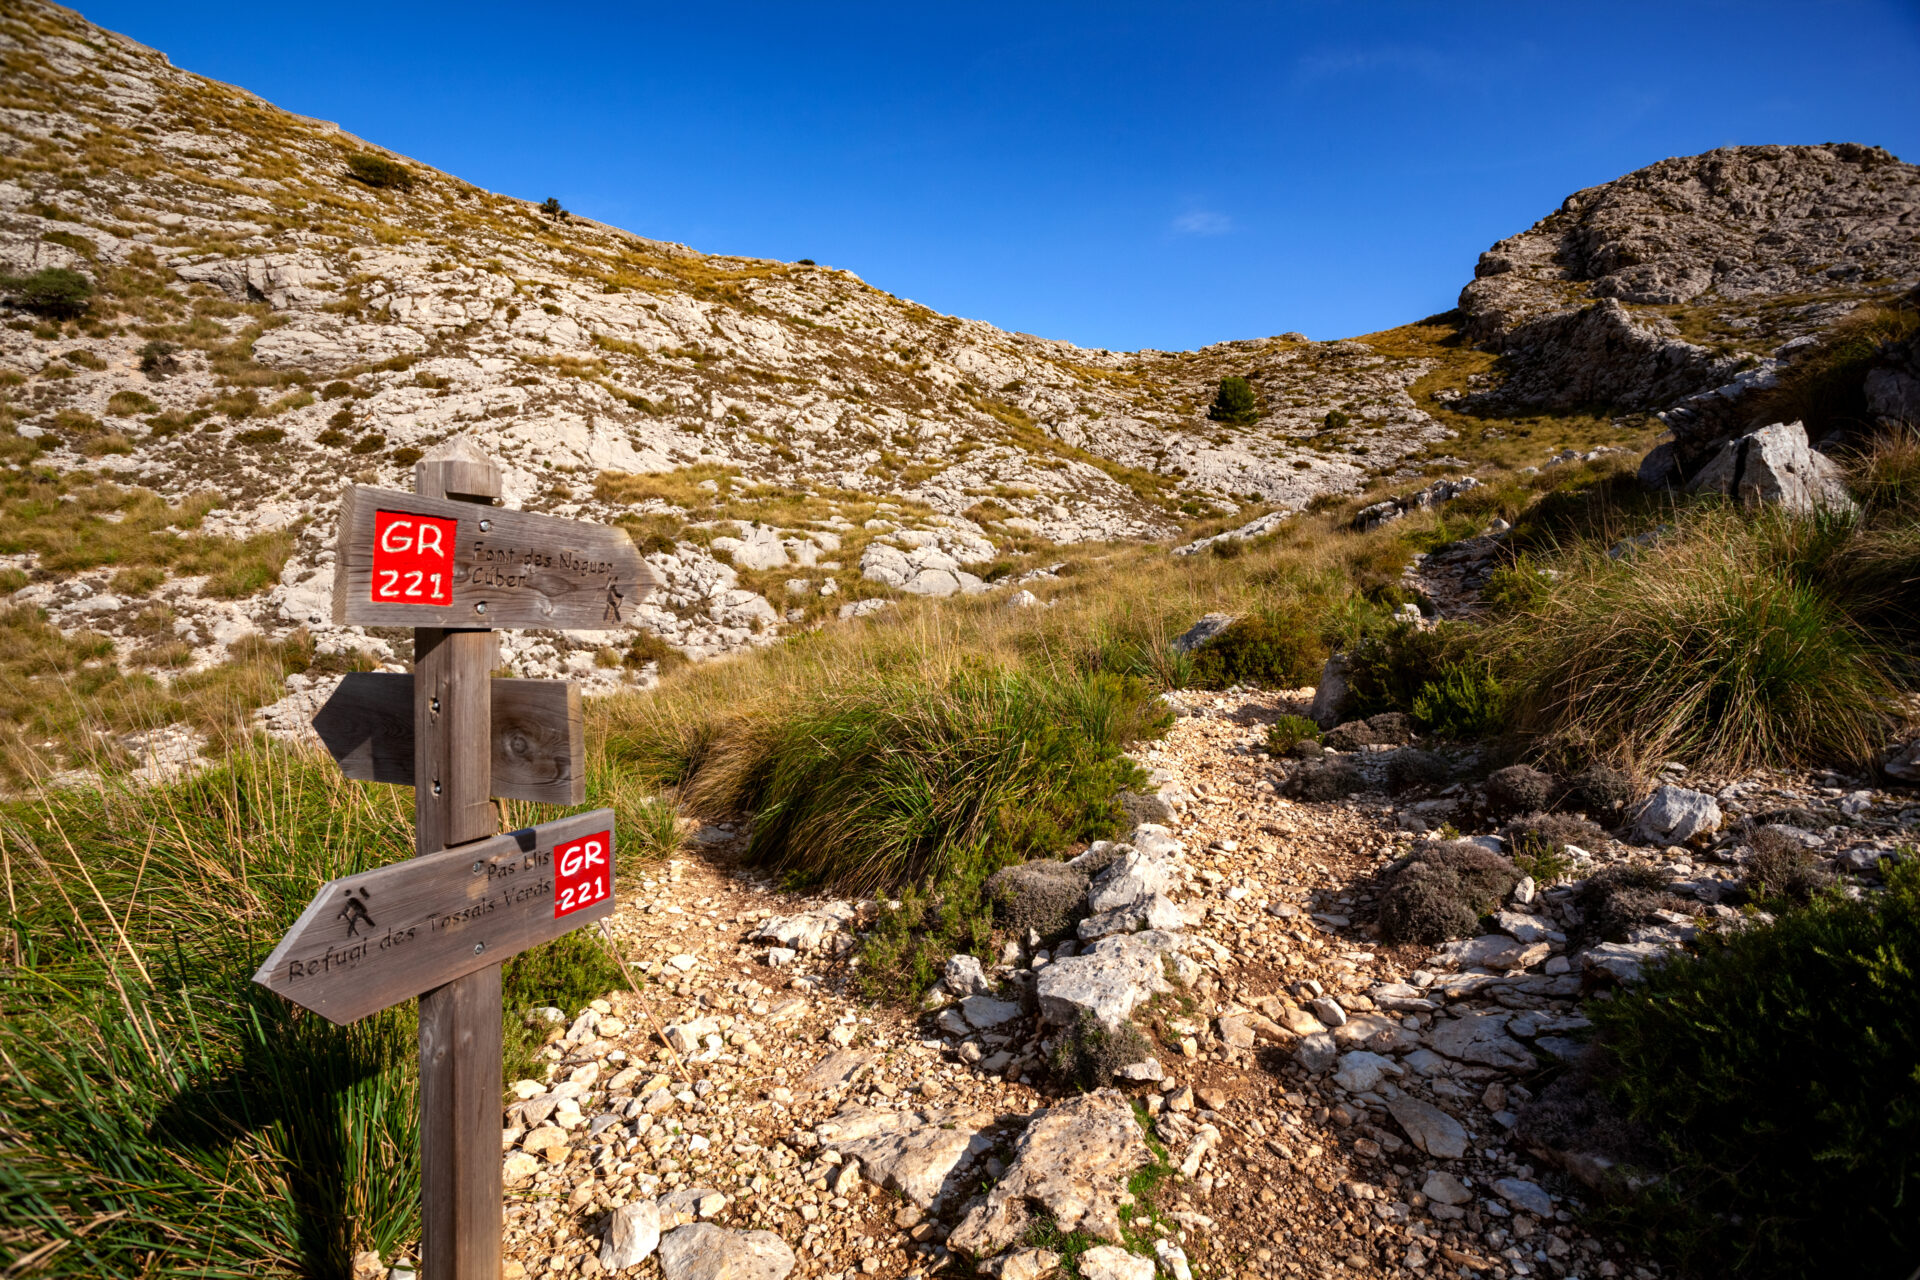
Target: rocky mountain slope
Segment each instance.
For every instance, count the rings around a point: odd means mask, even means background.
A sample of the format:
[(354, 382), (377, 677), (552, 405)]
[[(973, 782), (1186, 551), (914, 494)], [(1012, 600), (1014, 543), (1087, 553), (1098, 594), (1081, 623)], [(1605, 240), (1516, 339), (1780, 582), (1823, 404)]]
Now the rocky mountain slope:
[[(507, 464), (509, 504), (628, 525), (667, 584), (640, 611), (641, 634), (511, 635), (502, 661), (526, 674), (642, 680), (664, 643), (696, 657), (737, 649), (892, 596), (988, 590), (1063, 543), (1184, 536), (1194, 521), (1296, 511), (1313, 499), (1469, 470), (1508, 416), (1606, 401), (1640, 412), (1770, 366), (1780, 345), (1920, 276), (1913, 229), (1920, 170), (1862, 146), (1742, 148), (1666, 162), (1572, 197), (1559, 213), (1485, 254), (1457, 318), (1334, 343), (1288, 334), (1185, 352), (1092, 350), (939, 314), (832, 267), (712, 255), (487, 191), (200, 76), (57, 5), (22, 2), (0, 15), (0, 276), (77, 272), (92, 289), (84, 306), (35, 305), (15, 284), (0, 329), (0, 584), (67, 635), (100, 635), (114, 662), (166, 678), (219, 665), (240, 642), (307, 632), (323, 660), (404, 661), (400, 637), (332, 627), (327, 617), (334, 507), (343, 481), (406, 486), (414, 458), (453, 434), (468, 434)], [(1246, 424), (1210, 420), (1212, 390), (1229, 373), (1254, 382), (1262, 415)]]

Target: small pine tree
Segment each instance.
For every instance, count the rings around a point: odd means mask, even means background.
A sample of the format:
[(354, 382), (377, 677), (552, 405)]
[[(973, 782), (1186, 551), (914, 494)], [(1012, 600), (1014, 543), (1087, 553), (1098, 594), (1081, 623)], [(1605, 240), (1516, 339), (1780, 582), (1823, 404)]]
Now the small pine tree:
[(541, 212), (550, 219), (565, 221), (571, 215), (560, 203), (556, 197), (550, 196), (539, 206)]
[(25, 277), (0, 277), (0, 283), (11, 293), (16, 304), (26, 309), (56, 319), (70, 319), (84, 314), (89, 308), (93, 292), (93, 284), (85, 275), (67, 268), (47, 268)]
[(1250, 383), (1245, 377), (1229, 376), (1222, 379), (1209, 413), (1210, 418), (1217, 421), (1240, 423), (1252, 422), (1259, 417), (1258, 400)]

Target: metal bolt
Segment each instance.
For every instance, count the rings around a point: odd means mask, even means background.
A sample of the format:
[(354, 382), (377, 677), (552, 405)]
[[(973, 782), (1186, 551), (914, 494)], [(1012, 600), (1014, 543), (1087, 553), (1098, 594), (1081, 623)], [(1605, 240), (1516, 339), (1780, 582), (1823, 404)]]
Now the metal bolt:
[(441, 711), (441, 703), (438, 695), (431, 698), (430, 706), (432, 713), (437, 714)]
[(478, 527), (481, 532), (490, 532), (491, 524), (490, 520), (483, 519), (478, 522)]
[(435, 778), (432, 784), (432, 793), (437, 796), (441, 794), (442, 790), (441, 780)]
[(474, 944), (473, 953), (477, 955), (483, 952), (485, 944), (482, 942)]
[(475, 861), (472, 865), (471, 870), (473, 873), (478, 874), (483, 870), (484, 864), (479, 861)]
[(475, 613), (484, 615), (488, 609), (485, 601), (481, 601), (475, 603)]

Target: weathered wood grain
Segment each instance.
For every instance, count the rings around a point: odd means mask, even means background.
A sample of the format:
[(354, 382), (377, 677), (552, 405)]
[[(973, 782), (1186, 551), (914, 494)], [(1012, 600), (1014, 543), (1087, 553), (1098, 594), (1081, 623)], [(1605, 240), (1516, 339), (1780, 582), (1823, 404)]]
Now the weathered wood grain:
[[(496, 1134), (501, 1083), (501, 963), (505, 955), (487, 955), (488, 939), (474, 940), (470, 957), (488, 962), (421, 993), (418, 1012), (421, 1085), (422, 1258), (425, 1280), (500, 1280), (503, 1183), (497, 1149), (488, 1144)], [(498, 827), (490, 795), (491, 670), (495, 649), (491, 633), (416, 626), (414, 683), (416, 854), (432, 857), (445, 845), (473, 848)], [(500, 493), (500, 470), (472, 441), (457, 436), (431, 451), (415, 468), (416, 487), (429, 499), (462, 498), (486, 512)], [(539, 906), (556, 895), (523, 882), (519, 891), (502, 887), (501, 906)], [(458, 918), (470, 920), (481, 905), (470, 901)], [(551, 852), (547, 861), (549, 886), (557, 884)], [(532, 871), (539, 865), (537, 853), (516, 874)], [(499, 909), (490, 893), (484, 898), (488, 915)]]
[[(585, 800), (584, 725), (579, 687), (570, 681), (491, 678), (490, 792), (493, 797), (572, 805)], [(312, 721), (318, 735), (347, 778), (408, 786), (414, 785), (414, 676), (409, 673), (348, 673)]]
[(615, 829), (612, 810), (599, 809), (330, 881), (323, 887), (254, 976), (254, 980), (330, 1020), (343, 1025), (490, 965), (611, 913), (614, 895), (565, 916), (555, 918), (553, 852), (557, 845)]
[[(629, 625), (640, 600), (657, 585), (657, 576), (647, 567), (625, 531), (615, 527), (355, 485), (343, 495), (336, 553), (333, 617), (340, 624), (489, 628), (617, 629)], [(382, 511), (458, 520), (451, 567), (451, 603), (444, 605), (373, 600), (375, 516)]]

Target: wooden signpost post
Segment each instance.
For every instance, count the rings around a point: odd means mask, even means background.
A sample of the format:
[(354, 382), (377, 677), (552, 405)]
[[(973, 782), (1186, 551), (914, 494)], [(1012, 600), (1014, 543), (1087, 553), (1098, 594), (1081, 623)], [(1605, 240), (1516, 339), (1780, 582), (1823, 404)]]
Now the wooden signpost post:
[(340, 1024), (418, 996), (421, 1083), (422, 1251), (423, 1280), (498, 1280), (503, 1219), (499, 1122), (502, 1093), (501, 963), (512, 955), (611, 913), (614, 903), (614, 816), (604, 809), (497, 836), (493, 796), (572, 804), (584, 800), (584, 758), (578, 690), (568, 682), (493, 679), (493, 627), (608, 629), (620, 626), (656, 582), (623, 530), (491, 507), (501, 494), (499, 466), (467, 441), (456, 438), (416, 464), (414, 494), (355, 486), (344, 497), (335, 570), (334, 620), (347, 625), (414, 625), (414, 672), (349, 676), (315, 718), (316, 729), (349, 777), (414, 786), (416, 799), (415, 858), (326, 884), (255, 975), (255, 981)]

